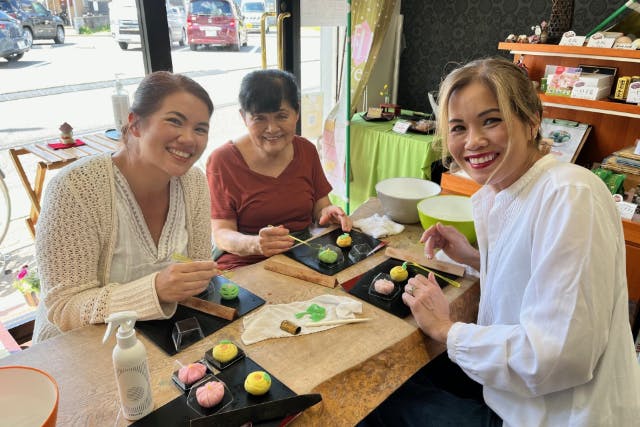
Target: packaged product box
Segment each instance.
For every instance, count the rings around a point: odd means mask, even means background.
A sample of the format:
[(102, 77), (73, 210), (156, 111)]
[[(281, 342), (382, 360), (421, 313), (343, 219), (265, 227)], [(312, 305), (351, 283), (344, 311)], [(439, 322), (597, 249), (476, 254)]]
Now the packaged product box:
[(609, 87), (609, 90), (612, 86), (614, 77), (610, 74), (588, 73), (581, 73), (576, 85), (581, 82), (583, 86), (600, 88), (605, 87)]
[(608, 97), (611, 91), (611, 86), (599, 87), (591, 86), (587, 86), (578, 82), (574, 86), (571, 93), (571, 97), (576, 98), (592, 100), (597, 100), (602, 99)]

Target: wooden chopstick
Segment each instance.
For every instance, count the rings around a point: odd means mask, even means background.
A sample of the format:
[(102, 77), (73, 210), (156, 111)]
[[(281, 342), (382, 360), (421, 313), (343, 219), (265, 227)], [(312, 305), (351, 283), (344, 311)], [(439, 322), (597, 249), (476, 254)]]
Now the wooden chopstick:
[(440, 274), (428, 268), (414, 262), (408, 261), (406, 261), (405, 264), (409, 264), (413, 266), (424, 270), (425, 271), (432, 273), (437, 277), (440, 278), (449, 284), (455, 287), (461, 287), (460, 283), (447, 277)]
[(340, 319), (324, 321), (309, 323), (302, 326), (309, 327), (319, 327), (326, 326), (339, 325), (353, 323), (358, 323), (365, 322), (371, 320), (371, 318), (353, 318), (349, 319)]

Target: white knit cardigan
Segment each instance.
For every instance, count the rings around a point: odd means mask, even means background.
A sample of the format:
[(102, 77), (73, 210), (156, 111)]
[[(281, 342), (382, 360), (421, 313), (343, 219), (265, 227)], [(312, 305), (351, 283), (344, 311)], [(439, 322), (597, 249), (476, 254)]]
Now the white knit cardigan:
[[(35, 343), (72, 329), (91, 324), (102, 323), (110, 313), (126, 310), (135, 310), (141, 320), (165, 318), (174, 314), (177, 305), (168, 306), (159, 303), (155, 290), (156, 272), (128, 283), (109, 283), (109, 277), (117, 233), (114, 168), (110, 152), (76, 161), (59, 172), (47, 186), (37, 227), (36, 238), (36, 256), (41, 282), (41, 301), (37, 311), (33, 337)], [(193, 168), (179, 179), (183, 190), (186, 213), (186, 226), (189, 237), (188, 248), (189, 256), (194, 259), (211, 259), (210, 197), (206, 179), (200, 169)]]

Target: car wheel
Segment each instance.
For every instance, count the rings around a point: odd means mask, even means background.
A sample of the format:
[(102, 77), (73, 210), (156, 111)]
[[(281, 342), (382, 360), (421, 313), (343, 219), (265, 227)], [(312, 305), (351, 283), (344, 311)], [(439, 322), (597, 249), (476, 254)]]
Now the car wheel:
[(191, 44), (189, 45), (190, 49), (190, 50), (195, 51), (197, 50), (197, 44)]
[(270, 27), (268, 23), (265, 23), (266, 29), (265, 28), (265, 33), (267, 33), (267, 35), (270, 31)]
[(185, 46), (187, 43), (187, 37), (186, 30), (184, 29), (182, 29), (182, 36), (180, 41), (179, 42), (179, 46)]
[(240, 33), (238, 30), (237, 33), (236, 43), (232, 44), (231, 46), (231, 50), (236, 52), (240, 51), (241, 42), (241, 38)]
[(28, 47), (31, 48), (33, 43), (33, 34), (30, 28), (24, 26), (23, 31), (24, 38)]
[(128, 43), (126, 42), (118, 42), (119, 46), (122, 50), (127, 50), (128, 46)]
[(11, 56), (6, 56), (5, 59), (10, 62), (14, 62), (19, 60), (20, 59), (24, 56), (24, 53), (18, 53), (20, 54), (9, 55)]
[(172, 46), (174, 41), (173, 38), (173, 36), (171, 28), (168, 28), (168, 30), (170, 46)]
[(63, 27), (59, 25), (56, 29), (56, 35), (53, 40), (57, 44), (64, 44), (65, 40), (65, 31)]

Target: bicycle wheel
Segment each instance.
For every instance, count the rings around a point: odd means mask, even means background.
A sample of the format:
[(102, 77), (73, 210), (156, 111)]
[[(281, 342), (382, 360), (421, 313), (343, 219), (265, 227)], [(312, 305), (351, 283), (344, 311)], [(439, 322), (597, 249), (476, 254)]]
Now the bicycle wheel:
[(11, 206), (9, 194), (7, 187), (4, 180), (4, 173), (0, 169), (0, 245), (1, 245), (5, 237), (8, 230), (11, 216)]

